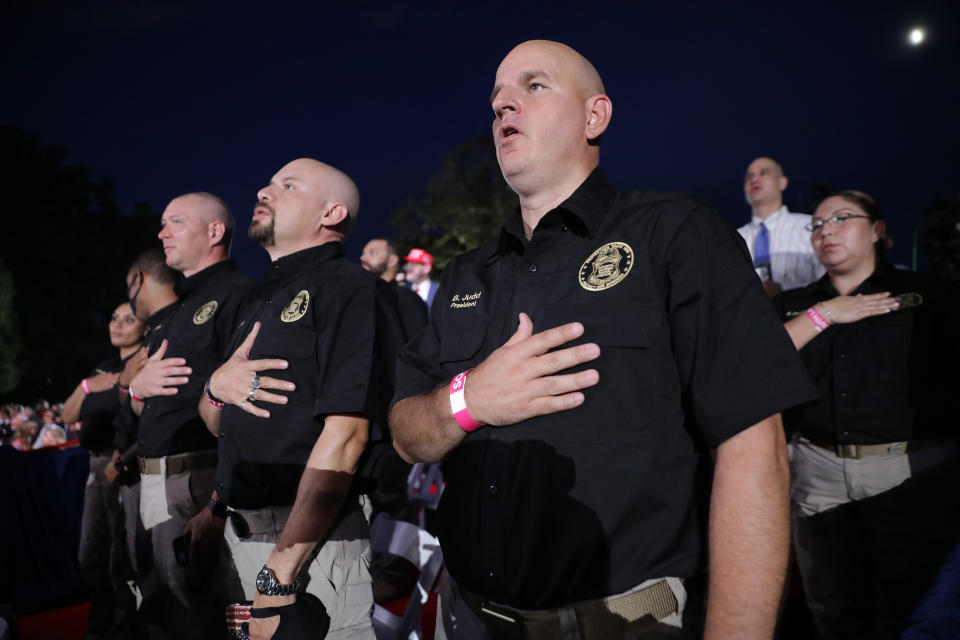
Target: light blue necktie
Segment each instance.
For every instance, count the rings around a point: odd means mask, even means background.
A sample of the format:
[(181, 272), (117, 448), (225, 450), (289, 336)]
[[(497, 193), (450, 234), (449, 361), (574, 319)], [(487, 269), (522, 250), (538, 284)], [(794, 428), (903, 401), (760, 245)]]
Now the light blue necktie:
[(754, 266), (767, 265), (770, 263), (769, 232), (762, 222), (759, 231), (755, 241), (754, 250)]

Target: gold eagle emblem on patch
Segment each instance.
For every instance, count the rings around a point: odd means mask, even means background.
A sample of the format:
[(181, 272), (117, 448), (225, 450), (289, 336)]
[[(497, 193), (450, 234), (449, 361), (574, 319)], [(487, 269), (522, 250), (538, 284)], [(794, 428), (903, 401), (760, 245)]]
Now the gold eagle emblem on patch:
[(200, 307), (195, 313), (193, 317), (193, 323), (196, 325), (202, 325), (212, 318), (218, 306), (218, 302), (215, 300), (211, 300)]
[(590, 291), (601, 291), (609, 288), (617, 284), (624, 279), (631, 270), (635, 254), (630, 246), (622, 242), (612, 242), (604, 245), (592, 253), (582, 265), (579, 272), (579, 282), (582, 287)]
[(301, 290), (287, 306), (280, 315), (282, 321), (287, 323), (296, 321), (303, 317), (308, 309), (310, 297), (307, 290)]

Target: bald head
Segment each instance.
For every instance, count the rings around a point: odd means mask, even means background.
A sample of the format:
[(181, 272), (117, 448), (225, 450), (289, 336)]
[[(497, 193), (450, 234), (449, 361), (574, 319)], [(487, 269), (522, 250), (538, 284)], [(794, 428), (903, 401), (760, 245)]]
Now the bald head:
[(231, 212), (225, 202), (216, 195), (206, 192), (191, 192), (175, 198), (173, 202), (181, 201), (194, 210), (200, 221), (204, 224), (218, 222), (223, 224), (224, 231), (221, 243), (225, 248), (229, 248), (234, 229), (234, 219)]
[(559, 42), (544, 40), (530, 40), (515, 46), (501, 64), (501, 68), (513, 56), (531, 53), (547, 56), (558, 66), (565, 71), (576, 84), (577, 90), (581, 98), (585, 99), (592, 96), (605, 93), (605, 89), (599, 73), (592, 63), (570, 46)]
[(612, 104), (597, 70), (586, 58), (565, 44), (543, 40), (531, 40), (515, 46), (498, 66), (491, 102), (494, 111), (493, 134), (499, 163), (505, 179), (520, 197), (522, 211), (532, 220), (570, 195), (599, 163), (599, 140), (612, 119)]
[(343, 172), (329, 165), (311, 158), (300, 158), (285, 165), (271, 179), (269, 185), (258, 192), (258, 202), (248, 233), (250, 238), (265, 248), (274, 259), (302, 249), (332, 241), (342, 241), (349, 233), (354, 225), (359, 207), (359, 192), (354, 182)]

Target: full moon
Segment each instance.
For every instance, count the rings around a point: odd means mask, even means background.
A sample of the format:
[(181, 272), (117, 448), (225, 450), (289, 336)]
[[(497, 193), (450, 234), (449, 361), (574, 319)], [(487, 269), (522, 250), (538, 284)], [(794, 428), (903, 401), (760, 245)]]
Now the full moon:
[(918, 46), (923, 43), (926, 37), (925, 29), (919, 27), (915, 27), (909, 32), (908, 39), (911, 45)]

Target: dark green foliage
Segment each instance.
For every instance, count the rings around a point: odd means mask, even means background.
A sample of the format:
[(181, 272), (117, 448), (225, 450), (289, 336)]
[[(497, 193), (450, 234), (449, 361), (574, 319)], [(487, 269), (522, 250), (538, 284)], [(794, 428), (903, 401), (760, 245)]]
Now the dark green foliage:
[(15, 359), (20, 343), (17, 318), (14, 308), (15, 289), (12, 276), (9, 271), (0, 266), (0, 394), (7, 393), (16, 387), (19, 380), (19, 370), (16, 364)]
[(0, 299), (12, 298), (20, 342), (14, 361), (21, 374), (18, 387), (6, 390), (6, 397), (27, 402), (41, 396), (53, 401), (62, 400), (96, 361), (108, 353), (107, 322), (114, 307), (124, 299), (125, 268), (140, 251), (156, 244), (157, 221), (146, 206), (136, 215), (122, 215), (114, 198), (113, 183), (84, 165), (67, 164), (68, 151), (47, 144), (16, 126), (0, 126), (0, 179), (5, 195), (0, 206), (5, 232), (0, 235), (0, 255), (15, 284), (15, 295), (4, 286)]
[(433, 255), (436, 269), (442, 269), (453, 256), (471, 249), (496, 236), (504, 222), (518, 205), (517, 196), (504, 181), (498, 165), (491, 136), (487, 134), (456, 146), (446, 157), (442, 170), (430, 179), (425, 195), (417, 200), (411, 200), (393, 214), (392, 226), (398, 231), (394, 239), (403, 251), (415, 246), (425, 249)]

